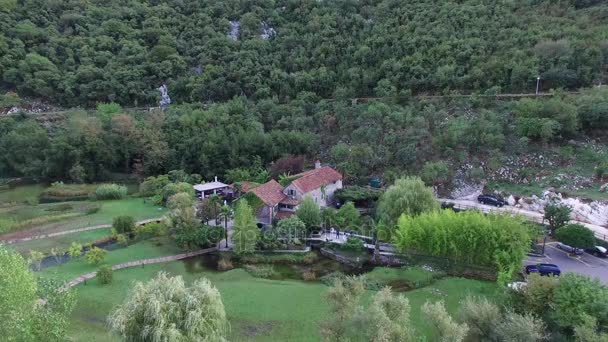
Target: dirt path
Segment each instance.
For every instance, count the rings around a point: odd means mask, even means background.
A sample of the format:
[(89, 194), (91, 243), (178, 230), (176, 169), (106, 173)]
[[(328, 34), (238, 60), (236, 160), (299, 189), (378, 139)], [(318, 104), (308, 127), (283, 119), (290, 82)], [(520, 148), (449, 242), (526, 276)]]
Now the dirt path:
[[(217, 247), (213, 247), (211, 248), (204, 249), (193, 252), (189, 252), (170, 256), (138, 260), (119, 264), (112, 266), (112, 270), (118, 270), (131, 267), (162, 263), (180, 260), (185, 259), (192, 257), (217, 251)], [(64, 285), (63, 289), (69, 289), (97, 276), (97, 272), (92, 272), (80, 276), (70, 281)]]
[[(8, 234), (4, 236), (0, 237), (0, 243), (7, 244), (11, 244), (53, 237), (65, 235), (87, 231), (101, 229), (110, 228), (113, 226), (110, 224), (106, 224), (102, 225), (98, 225), (75, 229), (71, 230), (59, 231), (43, 234), (35, 235), (31, 235), (23, 237), (25, 235), (20, 235)], [(136, 225), (140, 225), (145, 224), (151, 222), (158, 221), (162, 219), (162, 217), (158, 218), (148, 219), (136, 222)], [(31, 234), (37, 231), (30, 231)], [(18, 236), (15, 238), (13, 237)]]

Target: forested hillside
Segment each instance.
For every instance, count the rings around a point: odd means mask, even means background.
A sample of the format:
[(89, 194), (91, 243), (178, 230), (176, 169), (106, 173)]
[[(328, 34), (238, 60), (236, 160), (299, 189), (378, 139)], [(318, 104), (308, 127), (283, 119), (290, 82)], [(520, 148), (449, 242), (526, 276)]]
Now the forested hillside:
[[(310, 161), (318, 158), (337, 166), (350, 182), (367, 182), (370, 176), (379, 175), (388, 180), (403, 174), (421, 174), (428, 184), (450, 183), (453, 177), (556, 186), (595, 187), (594, 182), (608, 175), (608, 150), (605, 145), (608, 120), (608, 89), (590, 89), (581, 94), (505, 101), (487, 97), (463, 98), (459, 97), (427, 100), (405, 99), (399, 102), (390, 101), (353, 104), (349, 101), (324, 101), (309, 93), (287, 103), (271, 100), (253, 101), (241, 98), (210, 106), (195, 104), (170, 106), (165, 112), (128, 113), (115, 104), (100, 105), (96, 111), (74, 111), (56, 116), (16, 116), (0, 119), (0, 174), (6, 176), (42, 176), (79, 181), (96, 181), (110, 178), (112, 173), (134, 173), (141, 176), (160, 174), (176, 168), (202, 174), (207, 180), (217, 175), (229, 181), (248, 179), (266, 180), (269, 175), (262, 170), (273, 161), (289, 155), (303, 155)], [(558, 173), (564, 173), (559, 179), (552, 178)], [(540, 176), (547, 178), (547, 183), (541, 182)]]
[(125, 105), (154, 105), (158, 100), (157, 87), (166, 82), (174, 102), (218, 102), (241, 96), (256, 100), (275, 97), (282, 101), (294, 99), (302, 92), (311, 92), (320, 98), (380, 96), (415, 93), (440, 93), (452, 89), (466, 94), (475, 91), (534, 92), (537, 75), (541, 75), (543, 89), (588, 87), (604, 78), (608, 61), (608, 4), (600, 0), (467, 0), (455, 1), (411, 0), (357, 1), (273, 0), (192, 0), (170, 1), (144, 0), (1, 0), (0, 5), (0, 70), (1, 88), (18, 91), (19, 95), (40, 98), (63, 106), (93, 106), (99, 102), (115, 102)]

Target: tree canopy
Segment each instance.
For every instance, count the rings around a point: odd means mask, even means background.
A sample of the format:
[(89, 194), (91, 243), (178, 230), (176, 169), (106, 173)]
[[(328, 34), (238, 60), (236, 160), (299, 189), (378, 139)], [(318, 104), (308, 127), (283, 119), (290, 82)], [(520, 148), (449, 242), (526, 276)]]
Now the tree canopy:
[(602, 78), (608, 56), (604, 33), (608, 28), (603, 16), (606, 4), (590, 1), (570, 1), (490, 2), (475, 0), (438, 2), (429, 0), (409, 2), (391, 0), (326, 2), (218, 1), (201, 2), (193, 0), (162, 2), (153, 1), (53, 2), (39, 0), (13, 3), (0, 13), (0, 75), (4, 86), (16, 89), (22, 95), (41, 97), (72, 106), (114, 101), (121, 104), (148, 105), (158, 103), (158, 87), (166, 81), (173, 101), (223, 101), (242, 95), (256, 99), (295, 98), (303, 91), (319, 97), (368, 96), (392, 96), (410, 92), (437, 92), (447, 89), (489, 89), (494, 87), (513, 92), (534, 90), (537, 76), (542, 78), (542, 88), (573, 88), (592, 85)]
[(128, 341), (196, 341), (200, 340), (209, 341), (225, 341), (228, 328), (228, 324), (222, 300), (219, 291), (205, 278), (198, 279), (188, 288), (181, 277), (170, 277), (162, 271), (153, 279), (145, 283), (137, 282), (123, 303), (110, 314), (109, 319), (110, 328)]
[(396, 180), (394, 185), (390, 186), (381, 197), (378, 206), (378, 216), (382, 219), (391, 224), (395, 224), (401, 215), (418, 215), (424, 212), (438, 210), (439, 204), (431, 188), (425, 186), (424, 182), (419, 177), (409, 177)]

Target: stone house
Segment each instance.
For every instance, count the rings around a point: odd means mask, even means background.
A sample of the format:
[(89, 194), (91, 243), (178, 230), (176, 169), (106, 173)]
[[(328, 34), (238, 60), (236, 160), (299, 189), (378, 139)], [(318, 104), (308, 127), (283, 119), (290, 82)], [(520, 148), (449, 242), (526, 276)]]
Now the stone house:
[(331, 205), (335, 191), (342, 188), (342, 175), (331, 167), (322, 167), (318, 161), (314, 169), (303, 172), (294, 176), (295, 179), (285, 187), (281, 186), (277, 181), (271, 180), (252, 189), (249, 191), (256, 195), (264, 204), (257, 214), (259, 222), (265, 224), (271, 224), (274, 217), (279, 219), (291, 216), (296, 211), (298, 206), (304, 198), (310, 197), (321, 207), (327, 207)]

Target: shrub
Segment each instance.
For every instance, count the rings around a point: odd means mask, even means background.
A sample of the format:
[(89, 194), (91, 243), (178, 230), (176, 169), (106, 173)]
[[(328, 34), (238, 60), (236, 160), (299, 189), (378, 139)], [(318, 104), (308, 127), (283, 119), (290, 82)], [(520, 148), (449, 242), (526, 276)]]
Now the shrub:
[(18, 224), (17, 221), (11, 218), (0, 218), (0, 233), (4, 233), (12, 231), (14, 227)]
[(218, 262), (218, 263), (217, 267), (218, 271), (226, 271), (230, 270), (234, 268), (234, 266), (232, 262), (229, 258), (226, 258), (222, 257)]
[(95, 193), (95, 198), (99, 200), (112, 200), (125, 198), (127, 194), (127, 187), (123, 185), (113, 184), (101, 184), (96, 188)]
[(53, 183), (53, 185), (43, 191), (40, 195), (40, 203), (64, 202), (65, 201), (79, 201), (88, 200), (91, 194), (90, 191), (90, 186), (82, 184), (76, 184), (66, 185), (62, 183)]
[(122, 234), (118, 234), (116, 237), (116, 242), (121, 245), (126, 246), (128, 246), (128, 240), (126, 236), (127, 235)]
[(302, 276), (303, 280), (308, 281), (312, 281), (316, 280), (316, 274), (315, 272), (311, 270), (306, 270), (308, 271), (303, 272)]
[(125, 216), (118, 216), (113, 219), (113, 223), (112, 226), (116, 231), (118, 234), (127, 233), (132, 232), (135, 227), (135, 221), (133, 217), (124, 215)]
[(311, 264), (315, 263), (318, 259), (318, 255), (315, 253), (310, 252), (312, 253), (307, 253), (302, 257), (303, 263), (307, 264)]
[(97, 247), (93, 247), (87, 251), (85, 255), (85, 256), (87, 263), (91, 264), (96, 265), (100, 264), (105, 258), (107, 251), (103, 249)]
[(101, 266), (100, 266), (97, 272), (97, 276), (99, 283), (104, 285), (112, 283), (113, 277), (113, 272), (112, 268), (108, 265), (103, 265)]
[(135, 233), (138, 237), (143, 238), (157, 236), (163, 236), (167, 234), (168, 230), (168, 226), (161, 222), (152, 222), (140, 225), (139, 225), (134, 228)]
[(223, 238), (224, 234), (223, 228), (219, 226), (201, 226), (203, 227), (198, 227), (192, 230), (179, 230), (175, 236), (175, 240), (178, 245), (185, 249), (190, 250), (197, 248), (206, 248), (214, 246)]
[(356, 251), (360, 251), (365, 249), (364, 242), (360, 239), (356, 238), (348, 237), (346, 242), (342, 246), (341, 244), (341, 249), (345, 250)]
[(79, 257), (82, 253), (83, 246), (81, 244), (74, 242), (73, 241), (68, 251), (68, 253), (71, 259), (75, 259)]

